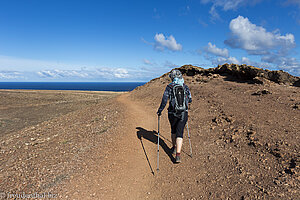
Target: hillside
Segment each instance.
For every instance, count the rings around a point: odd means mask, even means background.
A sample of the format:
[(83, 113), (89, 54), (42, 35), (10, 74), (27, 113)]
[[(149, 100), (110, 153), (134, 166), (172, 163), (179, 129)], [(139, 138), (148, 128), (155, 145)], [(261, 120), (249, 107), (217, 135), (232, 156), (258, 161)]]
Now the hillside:
[[(174, 164), (174, 159), (170, 152), (170, 130), (166, 108), (161, 116), (160, 139), (160, 171), (156, 173), (157, 151), (157, 111), (165, 88), (170, 82), (167, 73), (130, 92), (109, 95), (95, 92), (75, 93), (54, 92), (46, 95), (41, 91), (36, 91), (31, 94), (20, 91), (13, 94), (3, 90), (0, 94), (0, 98), (14, 97), (13, 111), (23, 115), (7, 115), (7, 123), (11, 121), (15, 124), (5, 124), (12, 132), (1, 134), (0, 169), (0, 192), (15, 194), (19, 193), (50, 192), (62, 199), (233, 199), (297, 199), (300, 195), (299, 161), (300, 157), (300, 123), (300, 97), (299, 78), (281, 71), (270, 71), (244, 65), (240, 66), (226, 64), (215, 68), (205, 69), (189, 65), (177, 68), (183, 72), (183, 76), (192, 93), (193, 100), (189, 113), (189, 127), (194, 155), (190, 158), (187, 136), (185, 131), (181, 164)], [(20, 121), (28, 124), (19, 125), (8, 116), (26, 118)], [(2, 113), (8, 112), (7, 103), (3, 102)], [(30, 106), (42, 106), (42, 109), (29, 109)], [(47, 115), (41, 115), (40, 111), (47, 112)], [(33, 102), (29, 106), (26, 102)]]
[[(299, 160), (300, 128), (299, 120), (300, 114), (300, 96), (299, 85), (299, 78), (282, 71), (270, 71), (244, 65), (240, 66), (228, 64), (214, 68), (204, 69), (188, 65), (178, 68), (184, 75), (185, 82), (190, 88), (193, 97), (193, 101), (189, 114), (189, 124), (193, 146), (193, 159), (184, 154), (184, 160), (182, 165), (173, 165), (167, 157), (161, 165), (162, 174), (156, 181), (157, 189), (162, 191), (163, 198), (176, 197), (181, 196), (185, 199), (257, 199), (261, 198), (270, 199), (296, 199), (300, 194)], [(163, 75), (136, 89), (131, 95), (132, 99), (136, 101), (141, 101), (153, 108), (153, 116), (158, 107), (164, 90), (169, 81), (168, 74)], [(162, 133), (167, 139), (171, 136), (165, 110), (164, 112)], [(187, 136), (183, 147), (187, 153), (189, 152)]]

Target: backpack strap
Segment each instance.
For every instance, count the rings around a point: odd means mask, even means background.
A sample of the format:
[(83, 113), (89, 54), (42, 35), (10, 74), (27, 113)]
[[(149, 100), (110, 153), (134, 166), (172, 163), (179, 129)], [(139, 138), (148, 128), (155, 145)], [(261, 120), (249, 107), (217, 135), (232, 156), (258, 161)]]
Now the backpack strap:
[(170, 83), (170, 84), (167, 85), (172, 89), (173, 89), (174, 85), (175, 84)]

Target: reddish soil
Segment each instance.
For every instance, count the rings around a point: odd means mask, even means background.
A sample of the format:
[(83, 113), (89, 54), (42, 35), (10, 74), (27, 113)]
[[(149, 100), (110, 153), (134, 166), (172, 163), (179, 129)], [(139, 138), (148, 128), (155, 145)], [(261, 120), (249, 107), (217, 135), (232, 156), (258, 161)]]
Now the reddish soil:
[[(193, 98), (193, 102), (189, 114), (189, 125), (193, 147), (193, 158), (188, 157), (189, 149), (187, 137), (185, 136), (183, 160), (182, 164), (177, 165), (172, 163), (170, 158), (165, 153), (161, 153), (160, 173), (155, 180), (155, 191), (161, 191), (161, 199), (297, 199), (300, 195), (299, 159), (300, 129), (299, 119), (300, 115), (299, 105), (300, 101), (300, 94), (299, 87), (288, 86), (270, 83), (262, 85), (249, 83), (245, 81), (239, 81), (227, 76), (215, 75), (185, 77), (185, 82), (189, 85)], [(131, 96), (134, 101), (141, 101), (152, 108), (154, 114), (158, 107), (165, 87), (169, 80), (166, 75), (132, 91)], [(161, 133), (165, 138), (164, 140), (170, 148), (170, 130), (167, 118), (167, 114), (165, 110), (162, 119), (162, 128)]]
[(184, 76), (186, 84), (190, 87), (193, 98), (188, 120), (193, 150), (193, 158), (189, 156), (188, 138), (185, 131), (181, 164), (173, 164), (174, 159), (170, 153), (170, 131), (166, 109), (161, 117), (160, 138), (160, 151), (159, 172), (156, 171), (157, 153), (157, 118), (156, 113), (164, 90), (169, 81), (166, 75), (144, 85), (129, 93), (108, 97), (76, 110), (31, 127), (27, 127), (3, 136), (0, 152), (1, 169), (0, 190), (6, 193), (17, 193), (50, 192), (63, 199), (297, 199), (300, 195), (299, 151), (300, 137), (299, 133), (300, 129), (300, 94), (299, 87), (290, 86), (269, 82), (263, 85), (232, 79), (216, 74), (207, 75)]

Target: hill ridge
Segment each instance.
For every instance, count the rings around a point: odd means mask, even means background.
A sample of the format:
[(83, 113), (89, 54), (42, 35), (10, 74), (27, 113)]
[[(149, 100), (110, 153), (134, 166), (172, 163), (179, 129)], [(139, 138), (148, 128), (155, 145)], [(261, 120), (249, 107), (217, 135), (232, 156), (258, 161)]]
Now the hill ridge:
[[(300, 77), (294, 76), (282, 70), (272, 70), (264, 69), (244, 64), (240, 65), (234, 64), (229, 64), (227, 63), (222, 65), (218, 65), (217, 67), (205, 69), (204, 68), (191, 65), (184, 65), (178, 68), (174, 68), (181, 71), (183, 75), (190, 76), (202, 75), (209, 76), (207, 75), (217, 74), (226, 76), (232, 80), (239, 80), (246, 81), (259, 84), (263, 84), (269, 81), (280, 84), (290, 85), (293, 86), (300, 87)], [(157, 78), (153, 79), (149, 82), (159, 79), (168, 75), (171, 72), (168, 72)]]

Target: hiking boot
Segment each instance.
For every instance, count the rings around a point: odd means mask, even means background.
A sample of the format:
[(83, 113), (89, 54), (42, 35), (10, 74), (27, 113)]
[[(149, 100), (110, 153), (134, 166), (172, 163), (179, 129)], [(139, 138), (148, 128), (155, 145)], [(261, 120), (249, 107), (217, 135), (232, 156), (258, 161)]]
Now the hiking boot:
[(176, 155), (176, 147), (174, 145), (170, 150), (170, 152), (174, 155)]
[(175, 163), (181, 163), (181, 160), (180, 155), (176, 155), (175, 159)]

